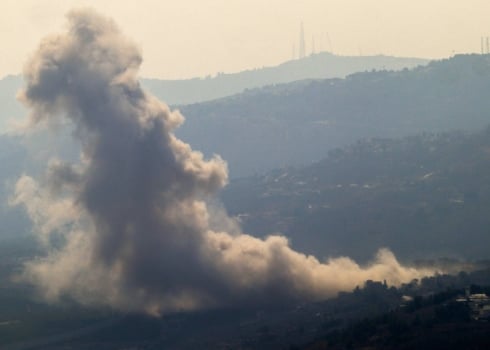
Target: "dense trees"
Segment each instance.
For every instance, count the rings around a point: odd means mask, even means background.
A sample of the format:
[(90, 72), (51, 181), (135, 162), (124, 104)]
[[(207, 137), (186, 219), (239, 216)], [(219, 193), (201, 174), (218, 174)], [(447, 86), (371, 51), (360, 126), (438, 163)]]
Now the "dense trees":
[(471, 259), (484, 258), (488, 255), (490, 218), (490, 174), (487, 169), (490, 159), (490, 128), (476, 133), (455, 132), (438, 134), (426, 133), (400, 139), (365, 139), (349, 146), (331, 151), (325, 159), (308, 167), (279, 169), (262, 176), (233, 182), (223, 195), (226, 206), (232, 214), (240, 214), (245, 227), (250, 232), (268, 233), (280, 231), (292, 238), (292, 243), (299, 249), (314, 253), (320, 257), (331, 255), (346, 254), (362, 260), (370, 259), (377, 249), (384, 246), (392, 248), (398, 256), (410, 259), (429, 256), (467, 257)]

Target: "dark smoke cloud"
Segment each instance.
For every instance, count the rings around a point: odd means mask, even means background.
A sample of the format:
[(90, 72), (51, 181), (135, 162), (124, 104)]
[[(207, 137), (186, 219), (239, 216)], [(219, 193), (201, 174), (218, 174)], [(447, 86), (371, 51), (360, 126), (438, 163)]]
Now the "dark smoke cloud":
[(24, 205), (44, 242), (48, 245), (50, 234), (62, 234), (66, 243), (60, 248), (50, 247), (49, 256), (27, 263), (23, 277), (39, 286), (45, 297), (53, 301), (66, 294), (83, 303), (107, 304), (119, 309), (143, 311), (155, 314), (169, 311), (242, 304), (300, 300), (317, 300), (333, 296), (341, 290), (349, 290), (369, 279), (384, 280), (396, 285), (431, 272), (402, 267), (390, 251), (381, 250), (371, 266), (362, 267), (345, 256), (322, 263), (315, 258), (293, 251), (283, 236), (271, 236), (263, 240), (241, 233), (239, 226), (222, 211), (209, 209), (209, 198), (227, 183), (227, 164), (218, 156), (208, 160), (173, 135), (173, 130), (183, 122), (183, 117), (143, 90), (138, 82), (136, 74), (142, 59), (138, 48), (121, 33), (113, 22), (89, 10), (70, 12), (68, 30), (60, 35), (45, 38), (24, 69), (26, 86), (19, 97), (32, 111), (30, 120), (33, 126), (40, 124), (55, 124), (65, 117), (75, 126), (74, 134), (83, 149), (78, 165), (67, 164), (57, 160), (50, 162), (45, 178), (39, 181), (25, 175), (17, 181), (12, 203)]

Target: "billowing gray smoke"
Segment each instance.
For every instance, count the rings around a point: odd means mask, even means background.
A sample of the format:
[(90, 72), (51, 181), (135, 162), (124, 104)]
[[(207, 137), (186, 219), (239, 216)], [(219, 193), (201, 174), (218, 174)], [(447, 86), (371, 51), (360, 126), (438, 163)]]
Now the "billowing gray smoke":
[(284, 237), (271, 236), (263, 240), (241, 233), (237, 225), (222, 212), (209, 209), (208, 200), (227, 183), (226, 163), (219, 157), (207, 160), (171, 133), (183, 121), (183, 117), (140, 88), (136, 74), (142, 58), (134, 44), (123, 36), (113, 22), (86, 9), (69, 13), (69, 29), (63, 34), (46, 38), (25, 67), (26, 88), (19, 97), (32, 111), (30, 120), (33, 126), (41, 124), (51, 125), (67, 117), (75, 127), (74, 135), (83, 147), (80, 162), (74, 165), (55, 160), (50, 162), (45, 178), (37, 181), (25, 175), (17, 181), (13, 203), (24, 205), (44, 242), (49, 245), (51, 234), (63, 235), (65, 244), (50, 248), (47, 257), (29, 262), (25, 268), (24, 277), (38, 286), (46, 298), (53, 300), (66, 294), (83, 303), (107, 304), (120, 309), (142, 311), (157, 314), (168, 311), (275, 301), (316, 300), (333, 296), (340, 290), (349, 290), (369, 279), (386, 280), (393, 285), (430, 273), (401, 266), (389, 251), (381, 250), (375, 262), (367, 267), (361, 267), (348, 258), (339, 258), (320, 263), (316, 258), (293, 251)]

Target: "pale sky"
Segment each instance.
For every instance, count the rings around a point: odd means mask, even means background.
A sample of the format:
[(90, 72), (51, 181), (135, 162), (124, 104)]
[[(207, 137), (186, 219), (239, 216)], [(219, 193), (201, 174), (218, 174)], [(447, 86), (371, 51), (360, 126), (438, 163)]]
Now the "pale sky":
[(480, 37), (490, 35), (490, 0), (252, 0), (51, 0), (0, 0), (0, 77), (21, 72), (23, 64), (43, 36), (64, 29), (65, 13), (74, 7), (89, 6), (114, 19), (123, 31), (142, 48), (144, 60), (141, 70), (141, 76), (168, 79), (176, 79), (210, 75), (220, 72), (233, 72), (277, 64), (291, 59), (294, 44), (298, 50), (300, 24), (303, 20), (307, 52), (311, 51), (313, 36), (317, 52), (326, 50), (345, 55), (370, 55), (374, 54), (434, 58), (448, 57), (456, 53), (480, 52)]

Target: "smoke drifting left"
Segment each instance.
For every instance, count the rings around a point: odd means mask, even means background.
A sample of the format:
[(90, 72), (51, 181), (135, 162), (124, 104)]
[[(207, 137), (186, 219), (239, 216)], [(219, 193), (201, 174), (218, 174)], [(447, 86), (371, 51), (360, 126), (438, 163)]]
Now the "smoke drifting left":
[(264, 240), (242, 233), (237, 224), (223, 213), (208, 209), (208, 200), (227, 183), (227, 165), (219, 156), (205, 161), (204, 156), (174, 136), (173, 130), (183, 122), (183, 117), (143, 90), (136, 75), (143, 58), (136, 46), (121, 33), (113, 21), (87, 9), (69, 12), (67, 31), (44, 39), (25, 67), (26, 86), (19, 97), (31, 111), (30, 126), (52, 125), (61, 118), (68, 118), (75, 127), (74, 137), (81, 143), (82, 151), (79, 164), (67, 164), (57, 160), (51, 161), (44, 177), (40, 181), (24, 175), (16, 184), (13, 203), (24, 205), (39, 235), (45, 238), (55, 233), (64, 236), (63, 247), (49, 247), (49, 239), (44, 239), (50, 254), (26, 264), (22, 277), (35, 284), (47, 299), (52, 301), (66, 294), (82, 303), (110, 305), (115, 308), (159, 314), (170, 311), (235, 305), (322, 299), (334, 296), (341, 290), (350, 290), (368, 279), (383, 280), (395, 285), (433, 272), (401, 266), (391, 252), (381, 249), (372, 265), (362, 267), (347, 257), (332, 259), (324, 263), (291, 249), (285, 236), (271, 236)]

